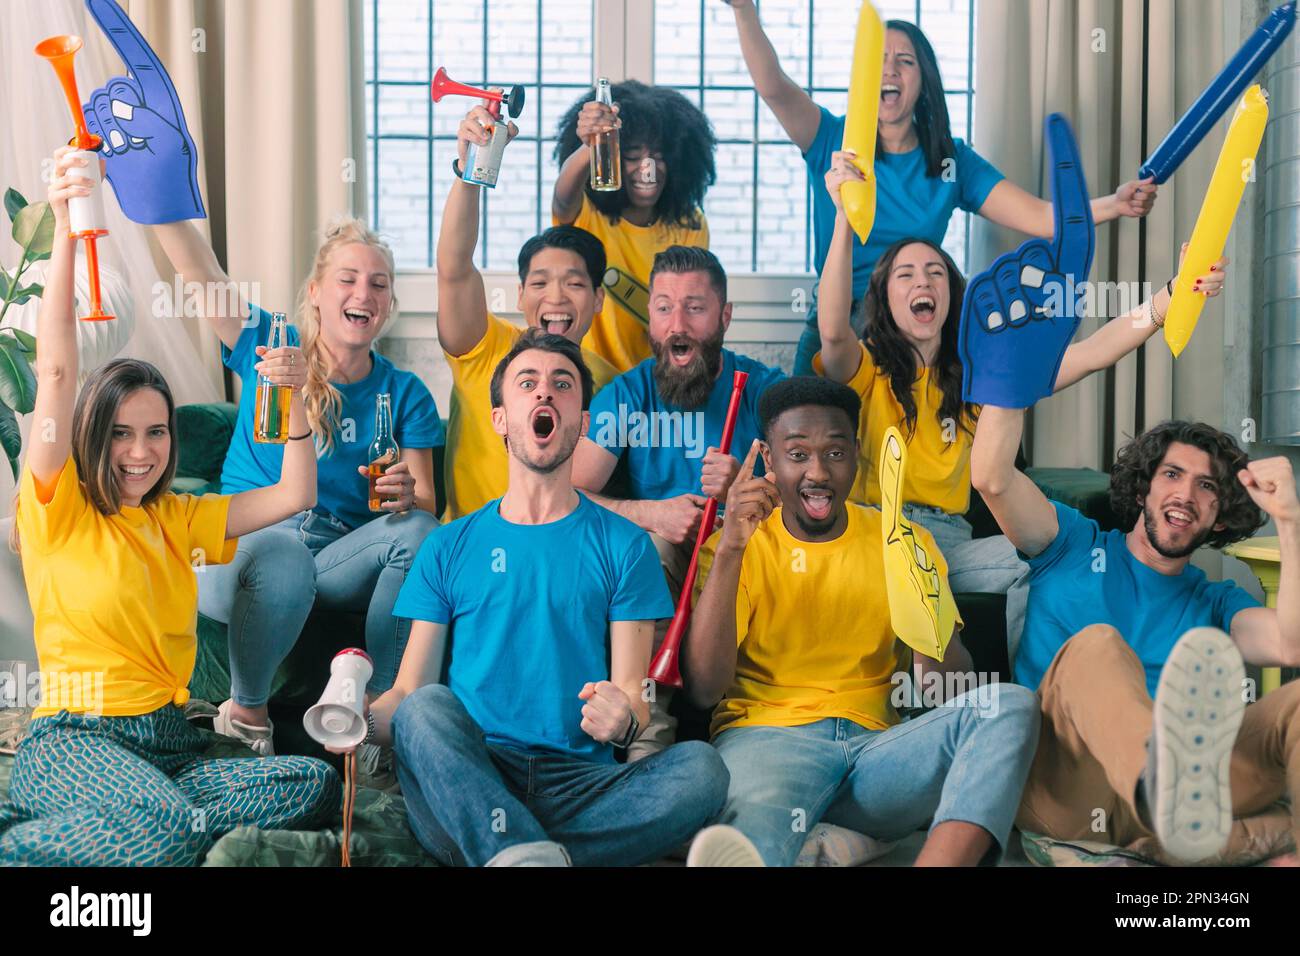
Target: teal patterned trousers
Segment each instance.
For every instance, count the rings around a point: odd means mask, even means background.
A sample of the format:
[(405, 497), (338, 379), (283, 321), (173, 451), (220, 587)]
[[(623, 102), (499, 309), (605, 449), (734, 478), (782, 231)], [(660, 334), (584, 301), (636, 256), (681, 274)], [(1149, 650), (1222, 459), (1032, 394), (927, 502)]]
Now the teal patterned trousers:
[(150, 714), (128, 717), (100, 717), (63, 712), (34, 720), (16, 754), (8, 803), (0, 811), (0, 865), (93, 866), (136, 865), (196, 865), (217, 838), (243, 824), (268, 829), (312, 828), (328, 824), (339, 810), (342, 788), (336, 771), (321, 760), (299, 756), (256, 758), (203, 758), (208, 740), (185, 719), (180, 709), (170, 704)]

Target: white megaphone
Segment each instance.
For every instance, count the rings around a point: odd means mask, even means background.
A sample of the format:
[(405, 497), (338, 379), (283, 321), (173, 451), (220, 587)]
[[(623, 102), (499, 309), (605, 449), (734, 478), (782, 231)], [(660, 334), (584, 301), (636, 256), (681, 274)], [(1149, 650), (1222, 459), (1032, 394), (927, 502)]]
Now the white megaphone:
[(304, 717), (304, 726), (310, 736), (323, 745), (338, 747), (354, 747), (363, 741), (367, 733), (367, 725), (364, 714), (364, 703), (366, 686), (373, 672), (372, 659), (362, 650), (355, 647), (341, 650), (333, 659), (330, 667), (331, 677), (317, 704), (308, 709)]

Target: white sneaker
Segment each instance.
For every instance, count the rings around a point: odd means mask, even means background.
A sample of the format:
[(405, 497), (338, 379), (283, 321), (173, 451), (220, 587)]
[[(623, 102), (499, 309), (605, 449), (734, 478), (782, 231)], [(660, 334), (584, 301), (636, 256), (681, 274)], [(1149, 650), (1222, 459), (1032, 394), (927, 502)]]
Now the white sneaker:
[(237, 739), (244, 743), (258, 755), (265, 757), (274, 755), (272, 739), (273, 725), (269, 718), (266, 728), (249, 725), (233, 719), (229, 714), (233, 701), (227, 700), (219, 706), (217, 714), (213, 720), (214, 731), (219, 734)]
[(1164, 665), (1156, 694), (1147, 770), (1143, 782), (1152, 825), (1167, 854), (1190, 863), (1218, 855), (1226, 848), (1233, 821), (1230, 782), (1231, 755), (1244, 712), (1243, 692), (1245, 672), (1241, 656), (1230, 637), (1216, 628), (1202, 627), (1188, 630), (1175, 645)]
[(737, 828), (727, 825), (714, 825), (701, 830), (693, 840), (686, 861), (686, 867), (761, 867), (765, 866), (760, 854), (749, 839)]

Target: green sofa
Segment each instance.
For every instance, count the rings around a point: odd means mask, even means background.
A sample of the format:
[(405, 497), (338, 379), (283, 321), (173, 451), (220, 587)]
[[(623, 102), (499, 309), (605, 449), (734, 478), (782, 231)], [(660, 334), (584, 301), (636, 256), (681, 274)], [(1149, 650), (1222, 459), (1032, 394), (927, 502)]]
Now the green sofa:
[[(296, 645), (275, 676), (270, 704), (278, 752), (323, 755), (301, 728), (301, 713), (315, 701), (325, 682), (330, 658), (342, 647), (364, 645), (363, 616), (313, 613)], [(237, 407), (228, 403), (182, 405), (177, 410), (180, 449), (178, 471), (173, 490), (198, 495), (219, 490), (219, 476), (236, 421)], [(965, 624), (963, 636), (978, 672), (1011, 678), (1005, 636), (1005, 595), (996, 594), (962, 594), (957, 602)], [(1108, 500), (1108, 476), (1095, 470), (1076, 468), (1026, 468), (1026, 472), (1048, 496), (1076, 508), (1106, 528), (1115, 527), (1115, 517)], [(193, 697), (220, 703), (230, 695), (230, 678), (225, 625), (199, 615), (197, 661), (190, 687)], [(996, 524), (976, 493), (968, 517), (977, 538), (999, 533)], [(707, 715), (680, 708), (681, 733), (689, 737), (703, 737), (707, 729)], [(434, 463), (441, 478), (441, 461)]]

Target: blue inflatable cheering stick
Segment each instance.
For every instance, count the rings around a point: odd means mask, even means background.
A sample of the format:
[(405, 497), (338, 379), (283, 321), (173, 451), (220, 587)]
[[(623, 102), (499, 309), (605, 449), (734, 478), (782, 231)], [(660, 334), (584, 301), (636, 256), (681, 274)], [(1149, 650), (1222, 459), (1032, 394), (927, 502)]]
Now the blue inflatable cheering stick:
[(1251, 80), (1286, 39), (1294, 27), (1296, 14), (1296, 2), (1287, 2), (1273, 11), (1245, 42), (1178, 121), (1139, 169), (1138, 179), (1154, 177), (1157, 184), (1165, 183), (1227, 110), (1238, 103)]
[(1078, 304), (1089, 274), (1095, 246), (1095, 235), (1088, 192), (1077, 146), (1066, 118), (1054, 113), (1045, 120), (1045, 138), (1049, 151), (1055, 228), (1051, 241), (1036, 238), (1001, 256), (970, 281), (964, 297), (958, 350), (964, 367), (963, 400), (1009, 408), (1026, 408), (1052, 393), (1059, 366), (1082, 317)]
[(83, 108), (89, 130), (102, 138), (107, 175), (123, 212), (136, 223), (155, 224), (206, 217), (198, 183), (196, 149), (184, 117), (178, 95), (162, 63), (115, 0), (86, 0), (86, 7), (128, 69), (127, 77), (116, 77), (92, 93)]

